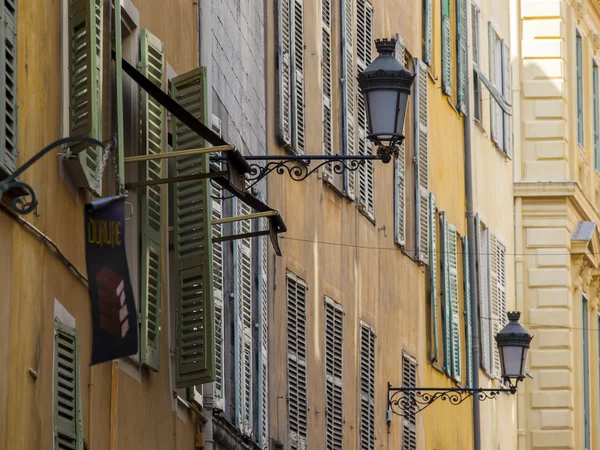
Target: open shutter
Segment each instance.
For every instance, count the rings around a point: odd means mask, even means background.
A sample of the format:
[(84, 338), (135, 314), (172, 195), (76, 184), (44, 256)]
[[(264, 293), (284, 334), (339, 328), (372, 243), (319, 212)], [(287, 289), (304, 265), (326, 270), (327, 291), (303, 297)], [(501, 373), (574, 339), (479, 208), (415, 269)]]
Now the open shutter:
[[(342, 47), (342, 118), (343, 124), (342, 149), (344, 155), (356, 155), (355, 140), (355, 99), (354, 60), (353, 21), (353, 0), (341, 0), (341, 7), (342, 29), (341, 33)], [(355, 172), (349, 171), (344, 171), (344, 190), (346, 195), (351, 199), (355, 199)]]
[[(402, 450), (417, 450), (417, 439), (416, 416), (416, 403), (413, 403), (415, 399), (415, 393), (405, 393), (411, 400), (408, 410), (402, 418)], [(413, 358), (406, 354), (403, 354), (402, 367), (402, 386), (406, 388), (416, 388), (417, 376), (417, 362)]]
[[(125, 142), (124, 119), (123, 77), (123, 70), (121, 64), (115, 64), (115, 81), (117, 124), (117, 166), (118, 186), (119, 192), (123, 192), (125, 183)], [(122, 26), (116, 26), (114, 29), (114, 41), (115, 61), (122, 61)], [(114, 24), (122, 24), (121, 13), (121, 0), (114, 0), (113, 6), (114, 12)]]
[[(498, 73), (501, 69), (501, 55), (498, 53), (502, 51), (498, 47), (499, 40), (496, 32), (491, 23), (488, 23), (488, 40), (490, 81), (499, 92), (502, 92), (502, 75)], [(490, 96), (490, 118), (491, 138), (494, 143), (498, 145), (503, 145), (502, 138), (502, 126), (503, 128), (502, 117), (503, 112), (494, 98)]]
[[(69, 0), (69, 59), (70, 81), (70, 136), (86, 136), (102, 140), (102, 127), (101, 123), (102, 113), (101, 103), (102, 67), (102, 0)], [(72, 145), (71, 149), (75, 151), (84, 150), (78, 155), (85, 177), (86, 185), (78, 181), (81, 187), (90, 187), (97, 195), (101, 195), (101, 183), (96, 182), (102, 156), (101, 149), (86, 143)]]
[(471, 316), (471, 297), (470, 274), (469, 270), (470, 266), (470, 257), (467, 237), (462, 237), (463, 263), (464, 302), (465, 306), (464, 314), (465, 318), (465, 332), (467, 371), (467, 379), (466, 381), (467, 387), (472, 387), (473, 376), (472, 341), (472, 336), (471, 327), (472, 323)]
[(423, 41), (423, 60), (428, 66), (432, 66), (432, 52), (433, 30), (433, 9), (432, 0), (424, 0), (423, 34), (424, 32)]
[(303, 6), (304, 0), (293, 0), (293, 35), (292, 58), (293, 62), (292, 71), (293, 93), (293, 132), (292, 139), (293, 151), (298, 154), (305, 154), (305, 93), (304, 70), (304, 19)]
[[(269, 430), (268, 417), (268, 307), (268, 241), (266, 236), (258, 237), (258, 272), (259, 312), (258, 329), (259, 351), (259, 382), (258, 386), (259, 394), (259, 422), (258, 427), (259, 433), (258, 440), (259, 446), (263, 449), (267, 449), (268, 445)], [(268, 230), (268, 223), (266, 219), (259, 220), (259, 231), (263, 231)]]
[(432, 334), (431, 359), (434, 362), (438, 360), (438, 329), (437, 325), (438, 321), (437, 282), (437, 263), (438, 259), (437, 248), (437, 213), (435, 199), (434, 195), (430, 193), (429, 204), (430, 241), (430, 258), (429, 265), (431, 289), (430, 300), (430, 305), (432, 314), (431, 323)]
[[(163, 189), (162, 185), (148, 186), (142, 190), (141, 203), (142, 249), (141, 272), (141, 348), (140, 355), (142, 363), (154, 370), (159, 370), (160, 364), (161, 277), (162, 271), (162, 209)], [(162, 106), (145, 91), (141, 90), (141, 104), (142, 148), (146, 155), (156, 155), (162, 153), (165, 140), (165, 115)], [(141, 73), (162, 89), (164, 83), (165, 64), (164, 59), (164, 44), (148, 31), (143, 28), (140, 41)], [(152, 181), (162, 179), (162, 160), (143, 162), (145, 179)]]
[(361, 450), (374, 450), (376, 437), (375, 434), (375, 334), (371, 327), (361, 322), (360, 361), (360, 446)]
[[(396, 245), (404, 246), (406, 242), (406, 165), (405, 140), (399, 145), (399, 156), (394, 160), (395, 168), (394, 172), (395, 184), (394, 196), (395, 222), (394, 233)], [(405, 48), (402, 37), (396, 35), (396, 43), (395, 58), (404, 66), (406, 66)]]
[(466, 102), (467, 68), (467, 0), (457, 0), (457, 85), (457, 91), (458, 109), (464, 114), (466, 114)]
[(489, 282), (490, 278), (490, 258), (489, 235), (488, 231), (481, 222), (478, 215), (476, 215), (477, 240), (478, 241), (476, 246), (478, 250), (477, 260), (478, 264), (478, 288), (480, 331), (481, 353), (481, 365), (484, 371), (489, 374), (492, 374), (491, 363), (491, 323), (490, 286)]
[(452, 355), (451, 372), (452, 376), (456, 381), (460, 381), (461, 375), (460, 335), (460, 319), (459, 300), (458, 277), (458, 260), (457, 255), (458, 251), (457, 238), (457, 234), (455, 225), (448, 223), (447, 228), (448, 256), (449, 278), (450, 300), (450, 310), (451, 318), (450, 322), (451, 328)]
[(16, 171), (16, 161), (18, 154), (17, 138), (18, 140), (17, 104), (17, 0), (5, 0), (0, 8), (0, 71), (3, 75), (4, 87), (0, 89), (0, 168), (9, 173)]
[(287, 342), (288, 414), (290, 449), (297, 450), (307, 450), (308, 411), (307, 392), (306, 338), (306, 300), (307, 286), (305, 281), (288, 271), (287, 276)]
[(77, 330), (55, 321), (54, 373), (54, 437), (56, 450), (83, 450), (83, 432), (81, 391), (78, 352), (78, 337)]
[(450, 4), (450, 0), (442, 0), (442, 18), (441, 22), (442, 28), (442, 92), (446, 95), (452, 95), (452, 63), (451, 40)]
[(284, 145), (288, 146), (292, 146), (292, 71), (291, 67), (292, 29), (292, 18), (290, 5), (290, 0), (278, 0), (279, 24), (279, 53), (278, 57), (279, 73), (279, 137)]
[[(512, 104), (512, 88), (510, 54), (510, 50), (507, 44), (503, 40), (502, 51), (503, 81), (503, 92), (504, 98), (508, 104)], [(504, 112), (502, 112), (503, 120), (504, 152), (508, 158), (512, 158), (513, 147), (512, 140), (512, 117)]]
[(415, 68), (418, 85), (415, 91), (415, 106), (414, 110), (415, 114), (414, 126), (415, 130), (415, 145), (416, 177), (415, 189), (416, 207), (416, 221), (417, 251), (416, 256), (417, 260), (425, 264), (429, 264), (429, 203), (428, 180), (428, 81), (427, 68), (423, 62), (415, 60)]
[(341, 305), (337, 304), (328, 298), (325, 298), (325, 363), (326, 385), (326, 450), (341, 450), (343, 446), (343, 429), (344, 425), (343, 410), (343, 317), (344, 314)]
[(443, 320), (443, 355), (444, 357), (443, 368), (447, 375), (451, 374), (451, 323), (451, 302), (450, 273), (449, 262), (448, 225), (445, 212), (440, 212), (440, 230), (442, 238), (442, 247), (441, 251), (442, 261), (443, 289), (443, 306), (442, 310)]
[[(176, 384), (178, 388), (204, 384), (215, 380), (215, 356), (212, 237), (210, 195), (210, 184), (208, 179), (174, 183), (174, 245), (176, 276), (175, 287), (176, 313)], [(208, 123), (207, 104), (208, 88), (206, 78), (206, 68), (202, 67), (172, 79), (173, 98), (203, 123)], [(203, 147), (204, 140), (173, 116), (172, 130), (174, 151)], [(176, 177), (209, 172), (208, 155), (196, 155), (175, 159)]]
[[(332, 73), (333, 69), (332, 60), (332, 40), (331, 27), (333, 14), (332, 7), (332, 0), (322, 0), (321, 4), (322, 22), (321, 20), (322, 34), (322, 52), (321, 59), (322, 81), (323, 148), (323, 154), (328, 155), (333, 155), (333, 107), (332, 103), (333, 93), (333, 82)], [(333, 181), (333, 173), (331, 165), (326, 165), (323, 170), (327, 181)]]
[(481, 62), (480, 39), (480, 10), (478, 6), (473, 2), (471, 4), (471, 19), (472, 33), (471, 37), (472, 41), (472, 61), (474, 68), (479, 69), (481, 68)]
[[(490, 272), (491, 294), (492, 324), (493, 322), (492, 330), (493, 336), (497, 335), (505, 325), (507, 320), (507, 278), (506, 255), (506, 247), (494, 234), (490, 233)], [(499, 351), (495, 339), (492, 339), (493, 349), (493, 374), (496, 378), (501, 376), (501, 367)]]

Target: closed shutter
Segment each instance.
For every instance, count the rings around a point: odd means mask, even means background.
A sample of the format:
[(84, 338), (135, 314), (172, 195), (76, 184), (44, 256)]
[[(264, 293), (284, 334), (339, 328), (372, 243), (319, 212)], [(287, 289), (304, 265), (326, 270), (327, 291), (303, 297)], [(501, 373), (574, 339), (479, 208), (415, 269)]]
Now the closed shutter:
[(360, 361), (360, 446), (361, 450), (375, 450), (375, 342), (375, 334), (371, 327), (361, 322)]
[(490, 251), (489, 234), (488, 230), (481, 222), (477, 214), (476, 218), (478, 259), (478, 287), (480, 331), (481, 352), (481, 365), (484, 371), (489, 374), (492, 374), (491, 363), (492, 346), (491, 335), (491, 311), (490, 288)]
[(460, 331), (460, 317), (459, 300), (458, 277), (458, 251), (457, 234), (455, 225), (449, 223), (447, 226), (448, 255), (450, 311), (451, 317), (450, 323), (451, 331), (452, 354), (451, 375), (456, 381), (460, 381), (461, 377)]
[(18, 154), (17, 92), (17, 0), (5, 0), (0, 8), (0, 73), (3, 73), (4, 88), (0, 88), (0, 168), (9, 173), (16, 171), (16, 162)]
[[(492, 328), (494, 337), (502, 330), (506, 323), (507, 319), (507, 277), (506, 254), (506, 247), (494, 234), (490, 233), (490, 274), (491, 290)], [(493, 347), (493, 374), (496, 378), (501, 376), (501, 371), (500, 354), (495, 339), (492, 339)]]
[[(258, 387), (259, 391), (259, 421), (258, 428), (259, 432), (258, 441), (260, 447), (264, 450), (268, 448), (269, 427), (268, 420), (268, 321), (268, 287), (267, 283), (268, 279), (268, 243), (266, 235), (258, 238), (258, 272), (259, 312), (258, 329), (259, 351), (259, 383)], [(268, 230), (268, 223), (266, 219), (261, 219), (259, 223), (259, 231), (263, 231)], [(263, 196), (259, 196), (262, 201)]]
[[(510, 53), (510, 49), (507, 44), (503, 41), (502, 50), (503, 76), (503, 92), (504, 98), (508, 104), (512, 104), (512, 89), (511, 72)], [(504, 145), (503, 150), (507, 157), (512, 158), (513, 147), (512, 140), (512, 117), (504, 112), (503, 113), (503, 127)]]
[(464, 114), (466, 114), (466, 96), (467, 74), (467, 0), (457, 0), (457, 85), (457, 91), (458, 109)]
[(337, 304), (327, 297), (325, 300), (325, 361), (326, 383), (326, 450), (342, 450), (343, 446), (343, 428), (344, 424), (343, 411), (343, 318), (344, 314), (341, 305)]
[(293, 64), (292, 68), (293, 92), (293, 151), (298, 154), (305, 154), (305, 97), (304, 64), (304, 17), (303, 6), (304, 0), (293, 0), (293, 37), (292, 56)]
[[(411, 399), (409, 407), (402, 419), (402, 450), (417, 450), (416, 407), (414, 393), (406, 393), (405, 395)], [(417, 363), (415, 359), (406, 354), (403, 354), (402, 377), (402, 386), (405, 388), (416, 388), (417, 374)]]
[(438, 359), (438, 329), (437, 325), (438, 321), (437, 280), (437, 263), (438, 259), (437, 248), (437, 212), (434, 194), (430, 194), (429, 209), (430, 237), (430, 258), (429, 265), (431, 289), (430, 298), (430, 303), (432, 315), (431, 320), (432, 337), (431, 354), (431, 361), (435, 363)]
[[(162, 239), (162, 205), (163, 189), (162, 184), (143, 188), (141, 199), (142, 255), (141, 268), (141, 344), (140, 355), (141, 363), (154, 370), (158, 371), (160, 367), (160, 331), (161, 309)], [(162, 153), (165, 140), (165, 116), (162, 106), (142, 89), (141, 96), (141, 122), (142, 148), (146, 155), (157, 155)], [(165, 68), (163, 43), (144, 28), (141, 32), (140, 64), (142, 74), (148, 78), (158, 87), (163, 88)], [(162, 178), (162, 160), (145, 161), (143, 172), (146, 180), (155, 181)]]
[(306, 341), (306, 300), (307, 286), (305, 281), (288, 271), (287, 276), (287, 366), (288, 388), (288, 412), (290, 449), (299, 450), (307, 450), (307, 443), (308, 412), (307, 391)]
[[(102, 10), (103, 0), (69, 0), (69, 59), (70, 81), (70, 136), (86, 136), (102, 140), (101, 108), (102, 62)], [(101, 183), (95, 182), (99, 171), (102, 155), (101, 149), (86, 143), (72, 145), (71, 151), (81, 151), (78, 156), (86, 178), (87, 186), (95, 190), (96, 195), (101, 195)]]
[(291, 5), (290, 0), (278, 0), (279, 24), (279, 53), (278, 57), (279, 73), (279, 137), (284, 145), (288, 146), (292, 145), (292, 58), (292, 24)]
[(451, 348), (452, 344), (451, 335), (451, 298), (450, 279), (449, 256), (449, 245), (448, 241), (449, 229), (449, 225), (446, 219), (446, 213), (442, 211), (440, 214), (440, 229), (442, 240), (441, 257), (442, 255), (442, 272), (443, 306), (442, 311), (443, 319), (442, 323), (443, 341), (443, 368), (446, 374), (450, 375), (452, 366), (451, 362), (452, 354)]
[(466, 346), (467, 378), (466, 383), (468, 387), (473, 387), (473, 382), (472, 336), (471, 325), (472, 325), (471, 314), (471, 297), (470, 274), (469, 270), (470, 266), (470, 257), (467, 237), (462, 237), (463, 265), (464, 302), (465, 306), (464, 314), (465, 318), (465, 338)]
[(451, 40), (450, 4), (450, 0), (442, 0), (442, 18), (441, 22), (442, 28), (442, 92), (446, 95), (452, 95), (452, 63)]
[(83, 440), (82, 407), (78, 351), (78, 337), (77, 330), (55, 321), (54, 373), (54, 437), (56, 450), (83, 450), (84, 446)]
[(432, 0), (424, 0), (423, 34), (424, 32), (423, 41), (423, 60), (428, 66), (432, 66), (432, 53), (433, 31), (433, 9)]
[[(322, 0), (321, 4), (322, 12), (322, 54), (321, 59), (322, 81), (322, 94), (323, 136), (323, 154), (328, 155), (333, 155), (333, 106), (332, 102), (333, 82), (332, 74), (333, 70), (332, 55), (332, 0)], [(327, 181), (333, 181), (333, 173), (331, 165), (324, 165), (324, 171)]]
[[(394, 233), (396, 245), (404, 246), (406, 242), (406, 165), (405, 140), (399, 145), (399, 154), (394, 163), (394, 172), (395, 184), (394, 197), (395, 221)], [(398, 34), (396, 37), (396, 45), (395, 58), (404, 66), (406, 66), (405, 48), (403, 40)]]
[(428, 79), (427, 68), (421, 61), (415, 60), (415, 67), (417, 80), (418, 84), (415, 90), (415, 141), (416, 181), (415, 188), (416, 208), (417, 250), (416, 259), (425, 264), (429, 264), (429, 203), (428, 180)]
[[(212, 237), (210, 195), (211, 190), (208, 179), (174, 183), (174, 248), (176, 275), (175, 287), (176, 313), (176, 384), (178, 388), (204, 384), (216, 380), (215, 357)], [(173, 98), (203, 123), (208, 123), (207, 104), (208, 87), (206, 80), (206, 68), (202, 67), (172, 79)], [(205, 143), (197, 134), (173, 116), (172, 129), (174, 151), (203, 147)], [(175, 159), (175, 176), (183, 176), (209, 172), (208, 155), (195, 155)]]
[[(342, 119), (343, 123), (342, 148), (344, 155), (356, 155), (355, 140), (355, 107), (354, 60), (353, 21), (353, 0), (341, 0), (341, 7), (342, 29), (341, 33), (342, 47)], [(355, 172), (351, 171), (344, 171), (344, 190), (346, 195), (351, 199), (355, 199)]]
[[(356, 36), (357, 58), (357, 75), (364, 70), (371, 62), (372, 57), (373, 9), (370, 3), (365, 0), (357, 0), (357, 32)], [(375, 194), (374, 161), (365, 161), (359, 168), (358, 175), (359, 179), (358, 190), (358, 199), (359, 207), (365, 212), (368, 217), (374, 219), (375, 215), (374, 206)], [(373, 144), (367, 137), (369, 133), (368, 130), (366, 106), (363, 94), (359, 86), (357, 90), (357, 137), (358, 153), (361, 155), (369, 155), (373, 153)]]
[(476, 4), (473, 1), (471, 4), (471, 19), (472, 33), (471, 37), (472, 41), (472, 61), (474, 68), (480, 69), (481, 65), (480, 37), (480, 10)]

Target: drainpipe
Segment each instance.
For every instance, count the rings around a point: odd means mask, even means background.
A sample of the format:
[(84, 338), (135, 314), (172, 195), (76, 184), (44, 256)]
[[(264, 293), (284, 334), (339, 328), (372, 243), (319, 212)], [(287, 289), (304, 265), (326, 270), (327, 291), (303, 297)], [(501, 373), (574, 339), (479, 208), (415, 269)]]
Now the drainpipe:
[[(473, 169), (471, 141), (470, 92), (469, 76), (466, 76), (465, 99), (466, 111), (463, 118), (464, 131), (465, 178), (466, 212), (468, 241), (470, 290), (471, 296), (471, 332), (472, 336), (473, 388), (479, 388), (479, 372), (480, 350), (478, 319), (478, 289), (476, 263), (476, 241), (475, 216), (473, 203)], [(480, 402), (477, 395), (473, 396), (473, 450), (481, 450), (480, 421)], [(466, 52), (466, 66), (469, 67), (469, 61), (468, 52)]]

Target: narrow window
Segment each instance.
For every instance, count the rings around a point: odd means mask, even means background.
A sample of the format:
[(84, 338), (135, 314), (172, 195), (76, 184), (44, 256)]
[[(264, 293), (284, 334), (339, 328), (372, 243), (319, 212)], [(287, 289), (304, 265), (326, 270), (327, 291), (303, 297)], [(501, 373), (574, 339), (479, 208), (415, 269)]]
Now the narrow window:
[(582, 345), (583, 397), (584, 440), (584, 450), (591, 450), (591, 424), (590, 381), (590, 363), (589, 340), (589, 306), (587, 298), (582, 294), (581, 301), (581, 319), (582, 341)]
[(493, 351), (492, 342), (492, 322), (491, 309), (490, 288), (491, 284), (490, 279), (490, 257), (489, 230), (483, 222), (482, 223), (477, 215), (477, 246), (478, 250), (477, 261), (477, 267), (479, 284), (478, 289), (480, 328), (481, 354), (481, 366), (488, 375), (492, 375), (492, 355)]
[(584, 147), (584, 128), (583, 105), (583, 45), (582, 38), (578, 30), (576, 33), (576, 90), (577, 98), (576, 96), (577, 119), (577, 143), (582, 147)]
[(592, 81), (593, 101), (593, 121), (594, 143), (594, 166), (597, 171), (600, 171), (600, 126), (599, 122), (600, 118), (599, 104), (600, 100), (599, 89), (599, 71), (598, 66), (594, 60), (593, 63)]

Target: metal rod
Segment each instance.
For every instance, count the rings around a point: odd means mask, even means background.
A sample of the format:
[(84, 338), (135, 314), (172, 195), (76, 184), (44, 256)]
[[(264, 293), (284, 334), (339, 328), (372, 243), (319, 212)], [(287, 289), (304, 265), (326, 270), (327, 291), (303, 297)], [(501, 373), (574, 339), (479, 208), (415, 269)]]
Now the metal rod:
[[(296, 161), (300, 162), (315, 161), (325, 161), (329, 160), (333, 161), (360, 160), (381, 160), (381, 155), (290, 155), (286, 156), (260, 155), (252, 156), (251, 154), (243, 157), (248, 161)], [(216, 156), (209, 159), (212, 161), (226, 161), (225, 157)]]
[(133, 163), (152, 160), (156, 160), (170, 158), (183, 157), (203, 154), (217, 152), (231, 151), (233, 147), (229, 145), (209, 147), (161, 153), (150, 155), (143, 155), (123, 158), (125, 163)]
[(266, 211), (268, 212), (257, 213), (240, 216), (228, 217), (211, 221), (212, 225), (216, 225), (236, 222), (244, 220), (250, 220), (258, 218), (269, 217), (278, 214), (274, 211)]
[(421, 388), (403, 387), (399, 388), (395, 387), (389, 387), (388, 390), (390, 392), (429, 392), (427, 391), (436, 392), (462, 392), (466, 393), (489, 392), (506, 392), (510, 393), (514, 390), (510, 388), (501, 388), (503, 387), (495, 388)]
[(240, 234), (220, 237), (218, 238), (213, 238), (212, 242), (215, 243), (230, 241), (241, 239), (256, 237), (265, 236), (270, 234), (270, 231), (266, 230), (268, 231), (263, 231), (247, 233)]
[(152, 186), (164, 184), (168, 184), (176, 182), (181, 182), (211, 178), (215, 178), (225, 176), (227, 175), (227, 172), (212, 172), (208, 173), (201, 173), (192, 175), (177, 177), (173, 177), (155, 180), (140, 182), (126, 184), (125, 188), (128, 190)]

